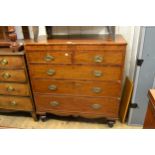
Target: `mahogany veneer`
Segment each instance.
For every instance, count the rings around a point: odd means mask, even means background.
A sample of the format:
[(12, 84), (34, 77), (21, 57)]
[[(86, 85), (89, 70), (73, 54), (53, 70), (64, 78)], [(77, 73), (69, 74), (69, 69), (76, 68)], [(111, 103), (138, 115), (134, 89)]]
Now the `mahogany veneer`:
[(37, 119), (35, 112), (35, 107), (33, 101), (31, 90), (29, 82), (28, 74), (27, 73), (27, 69), (25, 61), (25, 57), (24, 52), (12, 52), (10, 49), (6, 48), (0, 48), (0, 111), (10, 111), (8, 112), (17, 111), (23, 111), (30, 112), (35, 120)]
[(116, 35), (115, 41), (114, 41), (107, 37), (83, 39), (78, 38), (72, 39), (62, 39), (40, 40), (37, 43), (32, 40), (25, 41), (26, 56), (27, 60), (30, 78), (35, 101), (36, 109), (37, 114), (44, 115), (47, 113), (51, 113), (59, 115), (66, 115), (81, 116), (89, 118), (96, 118), (103, 117), (110, 121), (118, 120), (118, 115), (121, 91), (122, 79), (124, 64), (124, 60), (126, 48), (126, 42), (121, 35)]

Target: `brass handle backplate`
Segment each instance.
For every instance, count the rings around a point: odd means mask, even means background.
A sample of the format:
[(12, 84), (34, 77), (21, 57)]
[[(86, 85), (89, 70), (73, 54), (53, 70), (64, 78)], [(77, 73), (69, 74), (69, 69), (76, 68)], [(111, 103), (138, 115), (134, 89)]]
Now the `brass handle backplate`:
[(12, 101), (10, 102), (12, 106), (16, 106), (17, 104), (17, 102), (16, 101)]
[(99, 63), (103, 62), (103, 56), (97, 55), (94, 57), (94, 62)]
[(50, 90), (54, 90), (52, 91), (57, 90), (57, 86), (55, 85), (51, 85), (47, 88)]
[(55, 107), (60, 105), (61, 104), (57, 101), (51, 101), (50, 104), (51, 106)]
[(91, 107), (95, 110), (97, 110), (101, 108), (102, 107), (101, 104), (92, 104)]
[(2, 76), (4, 79), (8, 79), (12, 76), (8, 73), (3, 73)]
[(50, 76), (55, 74), (57, 72), (55, 70), (51, 69), (50, 68), (47, 72), (48, 76), (49, 74)]
[(0, 62), (1, 65), (7, 65), (8, 63), (7, 59), (3, 58)]
[(8, 92), (11, 92), (15, 90), (16, 89), (11, 86), (8, 86), (7, 89)]
[(95, 93), (100, 93), (102, 90), (102, 88), (98, 87), (94, 87), (93, 89), (92, 87), (92, 91)]
[(55, 59), (54, 56), (48, 55), (47, 54), (44, 58), (45, 61), (50, 62), (48, 61), (53, 61)]
[(95, 70), (94, 72), (93, 70), (93, 75), (96, 77), (101, 77), (103, 75), (102, 71)]

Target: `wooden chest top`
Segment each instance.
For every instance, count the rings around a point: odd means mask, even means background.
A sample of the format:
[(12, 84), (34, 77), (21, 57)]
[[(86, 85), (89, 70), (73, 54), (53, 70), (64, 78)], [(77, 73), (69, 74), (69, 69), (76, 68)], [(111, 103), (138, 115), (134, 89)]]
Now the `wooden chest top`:
[(115, 41), (111, 40), (108, 36), (109, 35), (104, 35), (104, 36), (92, 38), (79, 38), (73, 39), (75, 38), (70, 39), (66, 38), (67, 39), (48, 39), (48, 40), (42, 37), (39, 38), (38, 42), (36, 42), (33, 40), (26, 40), (24, 41), (25, 45), (35, 45), (33, 46), (38, 45), (36, 46), (41, 45), (127, 45), (127, 44), (124, 38), (120, 35), (116, 35)]

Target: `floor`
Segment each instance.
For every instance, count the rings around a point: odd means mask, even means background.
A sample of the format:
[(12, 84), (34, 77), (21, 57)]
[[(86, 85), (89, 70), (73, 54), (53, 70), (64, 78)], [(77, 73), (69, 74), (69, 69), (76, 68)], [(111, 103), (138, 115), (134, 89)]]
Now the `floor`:
[[(10, 128), (29, 129), (109, 129), (109, 127), (107, 125), (100, 122), (91, 122), (85, 121), (78, 119), (67, 117), (66, 118), (62, 117), (52, 116), (48, 116), (49, 119), (44, 122), (43, 122), (40, 120), (36, 122), (28, 115), (20, 116), (22, 115), (16, 114), (11, 115), (9, 114), (0, 114), (0, 128)], [(116, 123), (112, 129), (140, 129), (143, 127), (139, 126), (130, 126), (126, 124), (123, 124), (118, 121), (116, 121)]]

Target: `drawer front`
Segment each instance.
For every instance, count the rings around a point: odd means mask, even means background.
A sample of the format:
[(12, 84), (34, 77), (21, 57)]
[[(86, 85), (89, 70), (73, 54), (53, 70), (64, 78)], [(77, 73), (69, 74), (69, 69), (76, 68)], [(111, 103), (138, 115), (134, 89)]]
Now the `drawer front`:
[[(26, 45), (25, 47), (27, 51), (34, 51), (38, 50), (36, 51), (50, 50), (59, 50), (57, 51), (61, 50), (63, 51), (64, 50), (68, 50), (68, 46), (66, 45)], [(59, 42), (58, 40), (57, 44)]]
[(43, 63), (47, 64), (45, 63), (52, 64), (71, 64), (71, 52), (67, 52), (67, 51), (65, 52), (61, 51), (63, 52), (55, 51), (48, 51), (50, 52), (43, 51), (39, 52), (41, 51), (38, 51), (34, 52), (29, 52), (28, 51), (27, 56), (29, 63)]
[(55, 66), (49, 65), (30, 65), (30, 74), (32, 77), (33, 78), (43, 78), (62, 79), (68, 79), (93, 80), (102, 80), (113, 81), (117, 81), (121, 79), (121, 67), (114, 67), (106, 66), (108, 67), (96, 66), (75, 66), (77, 65), (72, 66), (68, 65), (64, 66), (59, 65)]
[(75, 64), (88, 64), (105, 65), (122, 65), (124, 57), (124, 53), (121, 51), (76, 51), (75, 54)]
[(101, 115), (107, 117), (118, 117), (119, 100), (111, 98), (97, 98), (93, 97), (89, 98), (83, 97), (78, 97), (72, 98), (74, 97), (58, 96), (51, 96), (53, 97), (46, 95), (35, 95), (35, 99), (37, 111), (45, 111), (49, 112), (60, 111), (69, 112), (73, 112), (81, 114), (84, 113), (88, 113), (97, 115)]
[(28, 97), (16, 97), (4, 96), (0, 96), (0, 108), (3, 109), (16, 110), (31, 111), (32, 111), (32, 102), (30, 98)]
[(0, 56), (0, 68), (23, 68), (24, 66), (24, 61), (22, 57), (20, 56)]
[(0, 81), (9, 82), (25, 82), (26, 80), (26, 75), (24, 70), (10, 70), (6, 69), (8, 70), (1, 69), (0, 72)]
[(118, 83), (99, 82), (87, 81), (76, 81), (60, 80), (42, 80), (36, 79), (38, 80), (32, 80), (33, 91), (36, 92), (41, 93), (58, 94), (68, 94), (72, 95), (89, 96), (105, 96), (118, 97), (120, 96), (121, 88), (120, 84)]
[(32, 83), (33, 91), (36, 92), (43, 93), (58, 94), (74, 94), (74, 82), (69, 81), (55, 80), (51, 80), (45, 79), (47, 80), (34, 79), (33, 81), (32, 79)]
[(0, 94), (7, 95), (16, 95), (25, 96), (29, 96), (30, 95), (29, 90), (29, 88), (27, 84), (23, 84), (9, 83), (0, 83)]
[(75, 83), (75, 90), (74, 88), (76, 95), (80, 95), (80, 96), (82, 95), (98, 97), (99, 96), (116, 97), (118, 97), (119, 99), (121, 91), (121, 87), (120, 83), (106, 82), (90, 81), (79, 81)]

